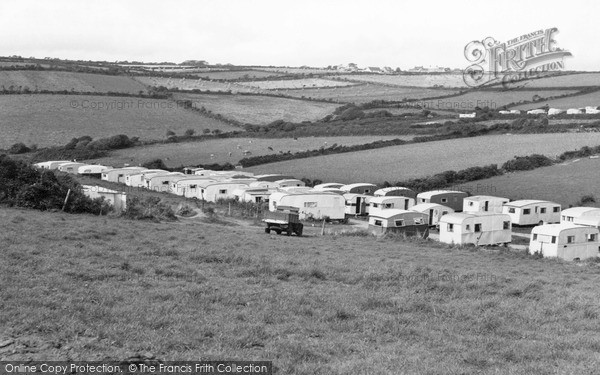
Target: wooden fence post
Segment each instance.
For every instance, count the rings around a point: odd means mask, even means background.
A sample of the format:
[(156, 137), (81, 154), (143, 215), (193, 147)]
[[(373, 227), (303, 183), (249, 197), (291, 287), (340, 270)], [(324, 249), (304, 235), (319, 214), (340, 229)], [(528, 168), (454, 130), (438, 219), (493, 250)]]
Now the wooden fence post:
[(66, 205), (71, 192), (71, 188), (70, 190), (69, 188), (65, 198), (62, 209), (62, 211), (65, 211)]

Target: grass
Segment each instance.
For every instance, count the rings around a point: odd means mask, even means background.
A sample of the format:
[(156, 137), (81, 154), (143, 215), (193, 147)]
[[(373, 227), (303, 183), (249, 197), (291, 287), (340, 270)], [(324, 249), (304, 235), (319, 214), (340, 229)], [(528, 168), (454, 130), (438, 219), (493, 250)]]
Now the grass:
[(288, 96), (321, 99), (330, 99), (337, 102), (364, 103), (370, 102), (375, 100), (396, 101), (401, 101), (407, 99), (417, 99), (442, 96), (458, 92), (454, 90), (442, 89), (396, 87), (367, 83), (354, 86), (335, 88), (311, 88), (291, 90), (279, 90), (275, 92)]
[(111, 92), (137, 94), (141, 91), (145, 93), (147, 91), (145, 86), (127, 76), (117, 76), (96, 74), (54, 71), (0, 71), (0, 89), (3, 85), (7, 90), (10, 86), (26, 88), (27, 87), (32, 91), (38, 90), (61, 91), (63, 90), (81, 92), (97, 92), (102, 93)]
[(600, 86), (600, 73), (579, 73), (577, 74), (568, 74), (545, 78), (529, 80), (512, 84), (510, 86), (524, 86), (525, 88), (546, 87), (573, 87), (596, 86)]
[(277, 120), (281, 120), (292, 122), (312, 121), (319, 120), (333, 112), (340, 105), (327, 103), (256, 95), (221, 95), (199, 94), (177, 94), (175, 97), (180, 100), (188, 100), (192, 101), (194, 107), (199, 108), (204, 107), (208, 110), (216, 114), (220, 114), (226, 118), (232, 119), (244, 123), (264, 125)]
[(240, 92), (249, 93), (260, 93), (265, 91), (253, 87), (245, 86), (236, 82), (219, 82), (200, 79), (173, 78), (161, 77), (152, 77), (140, 76), (135, 78), (135, 80), (147, 86), (163, 86), (169, 89), (190, 90), (229, 92), (236, 93)]
[(433, 87), (434, 85), (447, 87), (468, 88), (464, 82), (462, 73), (460, 74), (451, 74), (411, 75), (392, 75), (370, 74), (350, 75), (332, 76), (331, 78), (345, 81), (364, 82), (369, 82), (387, 85), (411, 87)]
[(547, 104), (552, 108), (558, 108), (566, 110), (570, 108), (583, 108), (587, 106), (600, 106), (600, 91), (597, 91), (587, 94), (580, 95), (559, 99), (540, 101), (539, 103), (527, 105), (518, 106), (510, 109), (528, 109), (537, 108), (543, 106)]
[(330, 146), (336, 143), (340, 145), (354, 145), (389, 139), (402, 138), (397, 136), (363, 136), (359, 137), (347, 136), (333, 136), (329, 137), (301, 137), (296, 140), (289, 138), (266, 139), (258, 138), (232, 138), (216, 139), (200, 142), (194, 142), (159, 144), (114, 151), (108, 157), (97, 160), (100, 164), (117, 165), (127, 164), (136, 165), (160, 157), (169, 167), (177, 167), (181, 165), (189, 165), (223, 163), (230, 163), (234, 164), (244, 157), (243, 152), (250, 151), (252, 156), (275, 154), (289, 151), (293, 153), (304, 150), (311, 150)]
[(299, 89), (335, 87), (351, 86), (355, 85), (354, 83), (322, 79), (323, 78), (300, 78), (302, 79), (286, 80), (273, 80), (265, 81), (243, 82), (242, 85), (254, 87), (266, 90), (289, 89)]
[[(204, 129), (218, 129), (222, 131), (239, 130), (221, 121), (205, 117), (177, 106), (175, 102), (167, 100), (145, 99), (124, 97), (83, 96), (63, 95), (2, 95), (0, 99), (0, 131), (2, 135), (0, 139), (0, 147), (8, 147), (17, 142), (42, 146), (59, 145), (65, 144), (73, 138), (88, 135), (94, 138), (98, 138), (121, 134), (140, 137), (142, 140), (165, 139), (167, 130), (171, 130), (180, 135), (190, 128), (199, 133)], [(73, 109), (72, 102), (78, 107)], [(100, 109), (100, 104), (105, 107)]]
[[(550, 156), (557, 156), (562, 152), (579, 148), (583, 146), (594, 146), (600, 143), (600, 133), (556, 133), (548, 134), (493, 135), (404, 145), (385, 148), (272, 163), (249, 168), (249, 170), (258, 173), (288, 173), (298, 177), (318, 178), (324, 181), (381, 183), (385, 181), (394, 182), (410, 178), (423, 177), (449, 170), (459, 170), (470, 167), (504, 163), (515, 156), (522, 156), (538, 153)], [(549, 178), (539, 180), (546, 182)]]
[(191, 218), (166, 225), (100, 217), (1, 209), (0, 218), (3, 227), (0, 263), (0, 300), (0, 337), (15, 339), (3, 354), (3, 360), (24, 360), (68, 358), (76, 360), (124, 359), (138, 353), (150, 353), (160, 360), (235, 359), (271, 360), (281, 374), (415, 373), (452, 373), (585, 373), (596, 365), (600, 339), (597, 321), (600, 271), (595, 263), (578, 265), (529, 257), (522, 253), (452, 248), (428, 242), (403, 242), (365, 237), (292, 237), (263, 234), (260, 227), (211, 225)]
[(578, 205), (577, 203), (582, 196), (590, 194), (596, 197), (596, 199), (600, 198), (600, 190), (597, 173), (600, 167), (600, 159), (582, 159), (576, 162), (571, 161), (561, 164), (540, 168), (530, 171), (516, 172), (471, 183), (466, 185), (465, 189), (477, 194), (477, 186), (487, 189), (490, 194), (515, 199), (540, 199), (553, 201), (559, 203), (565, 208), (571, 205)]
[[(429, 109), (453, 109), (466, 111), (473, 110), (477, 107), (488, 107), (492, 109), (499, 110), (502, 106), (523, 101), (531, 101), (535, 95), (545, 98), (577, 93), (577, 90), (572, 90), (558, 89), (556, 90), (535, 90), (527, 91), (523, 90), (495, 91), (470, 91), (461, 95), (443, 99), (436, 99), (425, 101), (422, 104)], [(545, 101), (537, 103), (525, 105), (529, 108), (536, 108), (544, 105)]]
[(283, 75), (280, 73), (263, 71), (261, 70), (245, 70), (239, 71), (220, 71), (214, 72), (196, 73), (195, 75), (199, 77), (199, 78), (211, 80), (213, 79), (218, 80), (230, 80), (249, 79), (266, 78), (277, 77)]

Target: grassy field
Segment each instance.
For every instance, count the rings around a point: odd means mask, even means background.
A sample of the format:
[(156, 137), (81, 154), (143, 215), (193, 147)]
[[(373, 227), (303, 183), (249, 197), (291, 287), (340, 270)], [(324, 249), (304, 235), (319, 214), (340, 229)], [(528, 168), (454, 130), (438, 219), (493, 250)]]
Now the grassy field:
[(552, 100), (546, 100), (533, 104), (523, 105), (512, 107), (510, 109), (519, 109), (523, 110), (537, 108), (548, 105), (552, 108), (558, 108), (566, 110), (570, 108), (584, 108), (587, 106), (600, 106), (600, 91), (596, 91), (588, 94), (579, 95), (565, 98), (561, 98)]
[(163, 86), (169, 89), (189, 90), (214, 91), (238, 93), (238, 92), (251, 93), (260, 93), (265, 91), (255, 87), (245, 86), (236, 82), (218, 82), (200, 79), (173, 78), (161, 77), (151, 77), (139, 76), (134, 78), (135, 80), (147, 86)]
[(0, 71), (0, 88), (3, 87), (7, 89), (12, 86), (15, 88), (28, 88), (32, 91), (38, 90), (61, 91), (63, 90), (81, 92), (95, 92), (102, 93), (106, 92), (133, 93), (146, 92), (146, 87), (138, 82), (129, 77), (84, 73), (80, 73), (56, 71)]
[(200, 133), (205, 128), (226, 131), (239, 129), (217, 120), (204, 117), (196, 113), (178, 107), (174, 101), (120, 97), (65, 95), (2, 95), (0, 99), (0, 147), (8, 147), (17, 142), (42, 146), (63, 145), (74, 137), (86, 135), (98, 138), (121, 134), (139, 137), (146, 140), (157, 139), (165, 139), (167, 130), (171, 130), (180, 136), (190, 127)]
[(562, 134), (506, 135), (484, 136), (388, 147), (379, 149), (301, 159), (268, 164), (247, 168), (252, 171), (263, 173), (288, 173), (300, 178), (304, 177), (345, 183), (360, 182), (382, 183), (384, 181), (394, 182), (411, 178), (422, 177), (449, 170), (458, 170), (470, 167), (496, 163), (501, 164), (514, 157), (539, 153), (550, 156), (556, 156), (565, 151), (577, 149), (586, 145), (591, 146), (600, 145), (600, 133), (560, 133)]
[(527, 88), (544, 87), (558, 87), (556, 88), (566, 87), (600, 86), (600, 73), (581, 73), (577, 74), (570, 74), (537, 79), (528, 80), (516, 83), (513, 85), (523, 86)]
[(2, 359), (19, 361), (64, 358), (75, 360), (120, 360), (146, 352), (161, 360), (249, 360), (271, 360), (281, 374), (297, 375), (376, 374), (593, 374), (600, 359), (599, 297), (600, 270), (594, 263), (579, 265), (533, 258), (517, 252), (450, 248), (441, 245), (359, 237), (290, 237), (263, 234), (262, 228), (250, 226), (221, 226), (190, 218), (176, 223), (139, 222), (92, 216), (0, 209), (1, 236), (0, 259), (0, 300), (0, 339), (10, 341), (2, 351)]
[(417, 87), (429, 87), (438, 86), (462, 88), (468, 88), (464, 82), (462, 74), (456, 74), (404, 75), (392, 75), (370, 74), (355, 74), (350, 75), (333, 76), (329, 78), (345, 81), (358, 82), (369, 82), (387, 85)]
[(565, 207), (576, 204), (583, 195), (593, 195), (600, 203), (600, 187), (598, 176), (600, 169), (600, 159), (593, 159), (585, 158), (578, 161), (569, 161), (565, 163), (537, 169), (530, 171), (516, 172), (467, 184), (463, 188), (476, 194), (478, 186), (482, 189), (487, 189), (488, 193), (513, 199), (541, 199), (553, 201), (559, 203)]
[[(502, 106), (523, 101), (531, 101), (535, 95), (545, 98), (576, 93), (576, 90), (567, 90), (559, 89), (557, 90), (537, 90), (527, 91), (516, 90), (502, 91), (470, 91), (461, 95), (443, 99), (438, 99), (426, 100), (419, 104), (429, 109), (441, 109), (472, 110), (476, 107), (482, 108), (486, 106), (492, 109), (498, 109)], [(524, 105), (525, 107), (534, 108), (537, 106), (541, 106), (546, 102), (539, 102), (539, 103)]]
[(232, 80), (261, 78), (272, 77), (277, 77), (283, 75), (283, 73), (270, 72), (258, 70), (245, 70), (241, 71), (222, 71), (201, 73), (194, 74), (200, 78), (211, 80), (213, 79), (220, 80)]
[(331, 99), (338, 102), (363, 103), (370, 102), (374, 100), (396, 101), (400, 101), (408, 99), (417, 99), (443, 96), (455, 93), (457, 91), (440, 89), (418, 88), (396, 87), (367, 83), (355, 86), (337, 88), (282, 90), (277, 90), (276, 92), (287, 96), (312, 98), (321, 99)]
[(136, 148), (113, 151), (109, 157), (98, 160), (99, 163), (117, 166), (124, 164), (136, 165), (160, 157), (169, 167), (177, 167), (181, 165), (190, 165), (220, 163), (228, 162), (234, 164), (244, 157), (243, 152), (247, 151), (251, 152), (251, 156), (274, 154), (291, 151), (292, 153), (307, 150), (317, 149), (321, 147), (328, 147), (336, 143), (340, 145), (352, 145), (368, 143), (380, 140), (400, 138), (409, 139), (413, 137), (391, 136), (363, 136), (357, 137), (349, 136), (333, 137), (301, 137), (296, 140), (289, 138), (266, 139), (256, 138), (236, 138), (218, 139), (200, 142), (191, 142), (172, 144), (159, 144)]
[(356, 83), (329, 80), (318, 78), (302, 78), (304, 79), (284, 80), (256, 81), (254, 82), (242, 82), (239, 84), (266, 90), (288, 89), (317, 88), (335, 87), (354, 86)]
[(199, 108), (204, 107), (214, 113), (220, 114), (226, 118), (232, 119), (242, 123), (259, 124), (261, 125), (268, 124), (276, 120), (283, 120), (291, 122), (298, 122), (319, 120), (330, 114), (339, 106), (338, 104), (274, 97), (269, 96), (229, 95), (191, 94), (176, 94), (175, 98), (181, 100), (191, 100), (194, 107)]

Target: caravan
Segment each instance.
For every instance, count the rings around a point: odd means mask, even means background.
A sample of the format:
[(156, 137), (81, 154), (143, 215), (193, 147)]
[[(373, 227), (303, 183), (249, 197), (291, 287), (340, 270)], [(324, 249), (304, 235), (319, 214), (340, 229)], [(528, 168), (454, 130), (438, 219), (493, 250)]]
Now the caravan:
[(485, 245), (506, 244), (511, 242), (512, 237), (510, 216), (505, 214), (487, 213), (456, 213), (443, 216), (439, 222), (440, 229), (439, 240), (444, 243), (460, 245), (466, 244)]
[(531, 254), (539, 253), (546, 257), (556, 257), (570, 261), (597, 257), (600, 251), (599, 234), (598, 228), (574, 224), (569, 222), (557, 224), (547, 224), (534, 227), (531, 233), (529, 248)]

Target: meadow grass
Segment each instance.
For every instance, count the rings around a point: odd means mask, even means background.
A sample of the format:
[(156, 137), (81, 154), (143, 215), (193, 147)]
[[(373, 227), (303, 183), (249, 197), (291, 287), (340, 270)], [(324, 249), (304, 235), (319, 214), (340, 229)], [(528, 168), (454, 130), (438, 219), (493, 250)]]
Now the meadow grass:
[(1, 360), (58, 359), (123, 359), (138, 353), (150, 353), (162, 360), (203, 359), (272, 360), (279, 374), (457, 374), (592, 373), (600, 357), (599, 292), (600, 270), (595, 262), (576, 264), (531, 257), (519, 252), (455, 248), (428, 241), (403, 241), (365, 237), (325, 236), (291, 237), (265, 234), (257, 227), (214, 225), (190, 218), (173, 223), (151, 223), (101, 217), (2, 208), (0, 212), (0, 301), (0, 338), (13, 338), (15, 343), (0, 351)]

